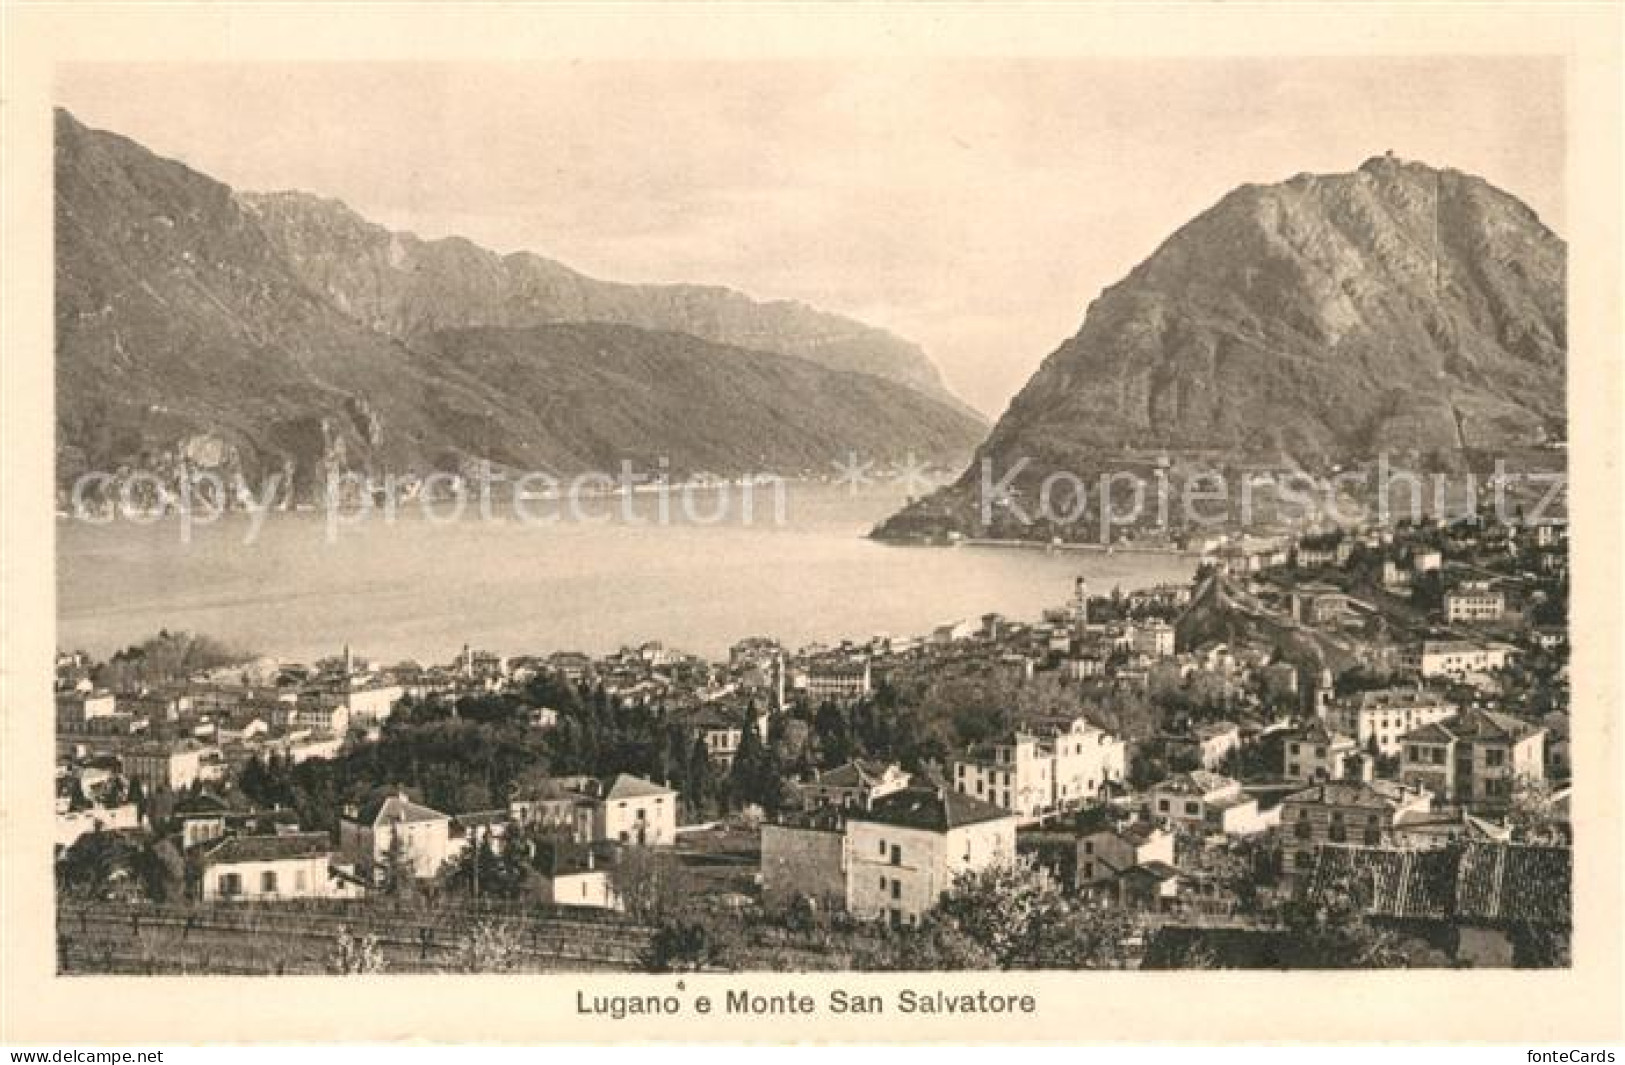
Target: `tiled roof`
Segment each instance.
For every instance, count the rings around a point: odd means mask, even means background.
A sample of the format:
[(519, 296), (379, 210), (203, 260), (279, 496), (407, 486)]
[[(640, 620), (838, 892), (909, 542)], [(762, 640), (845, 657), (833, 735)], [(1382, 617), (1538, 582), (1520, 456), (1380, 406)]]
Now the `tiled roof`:
[(1232, 778), (1205, 770), (1194, 770), (1173, 776), (1154, 786), (1157, 790), (1184, 795), (1204, 795), (1234, 787), (1237, 783)]
[(1401, 739), (1433, 743), (1444, 743), (1456, 740), (1499, 742), (1513, 742), (1524, 738), (1537, 731), (1537, 727), (1511, 715), (1476, 709), (1470, 709), (1442, 721), (1429, 724), (1405, 734)]
[(204, 860), (207, 865), (230, 863), (302, 859), (328, 856), (335, 850), (326, 832), (282, 834), (261, 836), (240, 836), (227, 839), (206, 853)]
[(654, 783), (646, 779), (629, 774), (621, 773), (603, 783), (602, 797), (607, 800), (617, 800), (674, 794), (671, 789)]
[(450, 820), (447, 815), (413, 802), (402, 793), (397, 792), (375, 798), (362, 807), (356, 819), (359, 823), (371, 826), (387, 823), (394, 824)]
[(966, 825), (1016, 817), (1012, 813), (986, 802), (952, 790), (911, 787), (887, 795), (874, 801), (868, 811), (850, 813), (850, 820), (880, 823), (943, 832)]
[(1156, 826), (1142, 822), (1137, 822), (1117, 830), (1116, 834), (1126, 842), (1135, 847), (1143, 846), (1153, 840), (1161, 832)]
[(1526, 846), (1476, 841), (1430, 851), (1322, 845), (1310, 888), (1314, 896), (1352, 881), (1370, 894), (1367, 912), (1374, 916), (1407, 919), (1455, 920), (1475, 924), (1529, 923), (1567, 928), (1572, 910), (1572, 865), (1570, 848)]
[(1404, 734), (1400, 740), (1407, 742), (1430, 743), (1443, 744), (1453, 742), (1458, 738), (1451, 730), (1440, 723), (1434, 722), (1420, 727)]
[(191, 817), (218, 817), (231, 812), (231, 807), (219, 796), (209, 791), (205, 791), (193, 796), (189, 796), (176, 804), (172, 815), (178, 819), (185, 819)]
[(882, 780), (889, 766), (876, 762), (867, 762), (856, 759), (820, 774), (815, 783), (826, 786), (852, 788), (868, 786), (878, 783)]
[(1143, 871), (1158, 880), (1164, 880), (1175, 879), (1180, 875), (1179, 870), (1159, 860), (1153, 860), (1134, 867)]
[(1394, 797), (1386, 795), (1364, 782), (1350, 781), (1334, 781), (1316, 785), (1290, 795), (1284, 801), (1292, 803), (1379, 809), (1387, 809), (1397, 804)]
[(1516, 717), (1491, 711), (1472, 709), (1449, 719), (1444, 723), (1460, 738), (1494, 741), (1520, 739), (1535, 731), (1535, 727)]
[(1359, 694), (1355, 700), (1358, 708), (1364, 710), (1377, 710), (1406, 707), (1429, 707), (1450, 705), (1441, 694), (1424, 689), (1411, 689), (1399, 688), (1367, 691)]
[(1331, 745), (1348, 745), (1355, 742), (1352, 738), (1330, 730), (1323, 722), (1316, 720), (1303, 728), (1294, 738), (1302, 742), (1306, 742)]
[(1563, 926), (1570, 925), (1572, 904), (1572, 853), (1568, 847), (1538, 847), (1473, 843), (1466, 846), (1458, 872), (1456, 906), (1460, 918), (1483, 923), (1514, 922)]

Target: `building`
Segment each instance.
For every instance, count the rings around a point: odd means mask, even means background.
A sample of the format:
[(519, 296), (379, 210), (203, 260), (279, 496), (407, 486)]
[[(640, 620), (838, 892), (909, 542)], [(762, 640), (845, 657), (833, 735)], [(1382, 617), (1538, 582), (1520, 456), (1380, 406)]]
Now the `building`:
[(1188, 736), (1169, 737), (1167, 745), (1171, 753), (1179, 753), (1195, 759), (1201, 768), (1209, 770), (1218, 770), (1232, 752), (1238, 750), (1242, 744), (1241, 726), (1228, 720), (1201, 724), (1195, 727)]
[(452, 851), (450, 837), (451, 819), (448, 815), (411, 801), (403, 789), (375, 798), (353, 814), (347, 813), (340, 818), (340, 850), (346, 861), (352, 863), (363, 876), (379, 881), (387, 875), (393, 864), (417, 878), (435, 877)]
[(1050, 807), (1055, 810), (1070, 810), (1094, 801), (1109, 782), (1121, 782), (1126, 775), (1127, 745), (1125, 741), (1092, 725), (1085, 718), (1079, 717), (1063, 723), (1052, 723), (1041, 730), (1041, 751), (1048, 750), (1053, 763), (1051, 778), (1054, 789)]
[(1300, 538), (1290, 551), (1292, 563), (1297, 569), (1317, 569), (1338, 567), (1347, 561), (1352, 545), (1341, 533), (1335, 531), (1329, 534), (1311, 535)]
[(1057, 811), (1076, 808), (1096, 798), (1105, 783), (1124, 779), (1127, 744), (1077, 717), (1062, 724), (1051, 723), (1033, 731), (1019, 729), (950, 763), (950, 777), (954, 790), (1009, 811), (1028, 822)]
[(1128, 592), (1125, 600), (1130, 611), (1142, 611), (1153, 609), (1168, 611), (1176, 611), (1188, 605), (1192, 596), (1192, 587), (1188, 584), (1160, 584), (1149, 588), (1138, 589)]
[(1157, 861), (1172, 866), (1175, 860), (1173, 834), (1153, 824), (1139, 822), (1117, 829), (1105, 829), (1088, 834), (1077, 840), (1074, 886), (1080, 891), (1119, 894), (1121, 890), (1121, 877), (1131, 869)]
[(55, 698), (57, 732), (80, 732), (85, 730), (88, 722), (104, 717), (109, 717), (117, 713), (117, 700), (113, 694), (105, 691), (95, 692), (84, 692), (58, 692)]
[(232, 811), (220, 797), (208, 791), (195, 796), (190, 796), (177, 803), (171, 815), (172, 819), (179, 828), (183, 850), (189, 851), (196, 847), (213, 843), (225, 837)]
[(867, 658), (857, 661), (822, 662), (809, 666), (806, 676), (806, 695), (815, 703), (827, 700), (841, 702), (855, 701), (866, 697), (872, 691), (872, 675), (870, 662)]
[(976, 620), (968, 619), (961, 619), (956, 621), (936, 626), (929, 637), (929, 643), (934, 646), (941, 647), (974, 639), (979, 634), (980, 626)]
[(1444, 619), (1449, 623), (1487, 623), (1501, 621), (1507, 607), (1504, 593), (1485, 584), (1476, 582), (1463, 585), (1446, 593), (1443, 599)]
[(1533, 929), (1565, 934), (1572, 928), (1573, 871), (1570, 847), (1470, 842), (1458, 847), (1421, 850), (1365, 847), (1353, 845), (1323, 847), (1305, 891), (1311, 902), (1328, 892), (1342, 898), (1350, 881), (1368, 884), (1373, 888), (1366, 903), (1366, 918), (1375, 922), (1399, 922), (1413, 930), (1431, 925), (1446, 933), (1444, 939), (1453, 943), (1454, 960), (1471, 966), (1505, 968), (1516, 964), (1518, 935)]
[(1290, 610), (1293, 617), (1304, 624), (1313, 625), (1334, 624), (1348, 613), (1348, 596), (1335, 587), (1326, 584), (1308, 583), (1296, 587), (1290, 594)]
[(1350, 757), (1359, 753), (1360, 747), (1353, 738), (1330, 730), (1321, 721), (1315, 721), (1286, 737), (1283, 742), (1283, 775), (1291, 780), (1310, 782), (1341, 780), (1346, 776)]
[(1132, 650), (1137, 653), (1155, 657), (1164, 657), (1174, 655), (1176, 642), (1174, 627), (1165, 621), (1158, 619), (1139, 624), (1133, 629)]
[(1458, 707), (1438, 693), (1417, 686), (1409, 688), (1392, 688), (1362, 692), (1335, 703), (1327, 717), (1331, 728), (1353, 738), (1362, 751), (1370, 750), (1374, 742), (1377, 753), (1390, 758), (1400, 754), (1401, 738), (1407, 733), (1428, 724), (1445, 719), (1457, 713)]
[(1055, 790), (1053, 758), (1041, 751), (1039, 737), (1019, 729), (1001, 739), (975, 749), (965, 757), (952, 761), (950, 771), (954, 789), (959, 793), (1008, 811), (1027, 821), (1035, 820), (1052, 809)]
[(269, 901), (332, 897), (351, 893), (348, 883), (330, 870), (334, 849), (328, 834), (318, 832), (228, 837), (206, 852), (202, 860), (202, 893), (204, 901)]
[(828, 804), (815, 810), (787, 816), (778, 821), (764, 824), (761, 829), (761, 882), (763, 903), (772, 908), (784, 907), (797, 900), (810, 900), (815, 907), (825, 912), (844, 909), (846, 905), (847, 881), (846, 823), (843, 807)]
[(1488, 673), (1505, 668), (1515, 650), (1506, 644), (1463, 641), (1424, 641), (1412, 655), (1406, 664), (1424, 679), (1439, 678), (1463, 679), (1473, 673)]
[(1147, 813), (1175, 825), (1202, 832), (1248, 835), (1268, 828), (1269, 820), (1259, 810), (1256, 800), (1246, 797), (1238, 780), (1204, 770), (1194, 770), (1174, 775), (1154, 785), (1148, 790)]
[[(345, 706), (348, 711), (348, 724), (358, 727), (365, 727), (381, 723), (389, 718), (396, 706), (404, 696), (404, 689), (401, 685), (376, 683), (349, 689), (343, 696)], [(342, 734), (342, 730), (333, 729), (338, 733)]]
[(1283, 872), (1297, 875), (1313, 869), (1318, 848), (1325, 844), (1357, 844), (1376, 847), (1392, 843), (1395, 824), (1402, 816), (1431, 810), (1431, 795), (1425, 790), (1408, 788), (1388, 782), (1332, 781), (1293, 794), (1281, 802), (1281, 828)]
[(703, 744), (709, 761), (724, 770), (731, 766), (743, 739), (745, 724), (744, 712), (734, 713), (715, 705), (703, 705), (673, 714), (672, 721), (696, 742)]
[(1510, 805), (1515, 785), (1521, 780), (1543, 780), (1545, 775), (1544, 745), (1546, 730), (1509, 715), (1472, 708), (1456, 716), (1410, 732), (1402, 738), (1400, 778), (1403, 782), (1429, 789), (1446, 801), (1468, 807), (1498, 809)]
[(868, 810), (851, 812), (846, 825), (847, 908), (862, 917), (882, 918), (895, 927), (916, 925), (924, 914), (934, 908), (959, 874), (1015, 858), (1017, 816), (1003, 809), (949, 789), (910, 788), (879, 798)]
[(537, 857), (535, 885), (538, 901), (550, 905), (619, 911), (624, 908), (624, 902), (615, 889), (613, 871), (616, 854), (611, 847), (562, 841), (546, 847)]
[(1397, 816), (1393, 828), (1394, 843), (1401, 847), (1417, 849), (1434, 849), (1466, 843), (1507, 843), (1511, 841), (1512, 832), (1510, 826), (1494, 822), (1459, 809), (1449, 809), (1438, 811), (1426, 810), (1404, 811)]
[(590, 782), (586, 812), (590, 819), (592, 841), (615, 841), (623, 844), (657, 846), (675, 843), (679, 796), (676, 791), (640, 777), (623, 773), (607, 780)]
[(351, 722), (351, 712), (342, 697), (324, 693), (300, 698), (288, 715), (287, 726), (292, 729), (307, 729), (333, 735), (342, 736), (348, 732)]
[(55, 846), (61, 850), (71, 847), (81, 836), (96, 832), (138, 831), (141, 823), (140, 811), (136, 804), (127, 802), (112, 806), (97, 804), (81, 810), (63, 809), (59, 808), (55, 817)]
[(171, 742), (154, 742), (141, 744), (126, 751), (121, 756), (124, 775), (139, 782), (150, 791), (178, 791), (190, 786), (202, 777), (205, 746), (193, 739), (187, 738)]
[(826, 806), (868, 808), (875, 799), (907, 787), (911, 777), (897, 765), (855, 759), (843, 765), (817, 774), (812, 780), (798, 783), (796, 787), (804, 809), (811, 810)]

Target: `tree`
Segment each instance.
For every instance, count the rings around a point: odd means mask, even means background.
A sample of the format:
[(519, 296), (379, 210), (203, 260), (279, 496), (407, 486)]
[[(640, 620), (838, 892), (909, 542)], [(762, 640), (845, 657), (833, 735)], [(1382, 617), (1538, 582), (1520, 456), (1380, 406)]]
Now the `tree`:
[(476, 897), (509, 900), (518, 899), (526, 892), (531, 875), (524, 839), (517, 826), (509, 824), (504, 837), (508, 844), (499, 849), (489, 826), (482, 831), (476, 827), (477, 838), (455, 856), (447, 860), (438, 875), (441, 886)]
[(135, 867), (141, 879), (143, 890), (148, 898), (159, 903), (184, 901), (187, 881), (187, 869), (184, 857), (169, 840), (160, 840), (142, 847), (135, 855)]
[(680, 911), (688, 897), (687, 880), (678, 861), (668, 851), (644, 847), (622, 847), (611, 871), (611, 882), (628, 915), (638, 921), (654, 923), (663, 921)]
[(859, 969), (906, 972), (991, 970), (999, 967), (997, 959), (991, 950), (960, 930), (939, 920), (929, 919), (921, 928), (897, 931), (880, 940), (873, 952), (855, 957), (854, 962)]
[(347, 926), (341, 926), (335, 939), (333, 950), (328, 957), (327, 966), (329, 972), (335, 975), (370, 975), (384, 972), (385, 960), (376, 934), (368, 933), (359, 936), (352, 933)]
[(999, 968), (1099, 968), (1122, 964), (1124, 944), (1136, 927), (1130, 913), (1118, 907), (1089, 907), (1072, 903), (1063, 897), (1055, 881), (1029, 856), (1020, 856), (960, 874), (939, 908), (935, 918), (987, 951)]
[(764, 743), (754, 721), (748, 716), (739, 747), (735, 754), (729, 777), (729, 792), (732, 804), (739, 806), (756, 804), (771, 812), (776, 811), (780, 805), (781, 779), (777, 760)]
[(1561, 844), (1565, 842), (1564, 819), (1553, 790), (1547, 781), (1521, 775), (1514, 784), (1508, 816), (1515, 838), (1521, 843)]
[(1352, 968), (1393, 968), (1406, 966), (1407, 960), (1398, 935), (1371, 924), (1366, 915), (1374, 891), (1369, 870), (1361, 872), (1349, 871), (1316, 883), (1315, 889), (1304, 898), (1291, 901), (1282, 907), (1283, 920), (1303, 953), (1306, 967), (1343, 969)]
[(524, 959), (523, 944), (524, 933), (521, 927), (511, 922), (488, 919), (480, 919), (462, 937), (458, 947), (457, 966), (460, 971), (471, 973), (510, 973), (519, 969)]
[(1049, 930), (1060, 923), (1066, 907), (1057, 885), (1029, 856), (1017, 856), (959, 874), (937, 912), (942, 920), (989, 951), (1001, 969), (1031, 967), (1039, 956), (1043, 940)]
[(731, 964), (737, 937), (730, 935), (717, 925), (698, 918), (679, 918), (665, 923), (656, 931), (644, 956), (643, 963), (648, 970), (656, 973), (694, 971), (710, 968), (726, 968)]

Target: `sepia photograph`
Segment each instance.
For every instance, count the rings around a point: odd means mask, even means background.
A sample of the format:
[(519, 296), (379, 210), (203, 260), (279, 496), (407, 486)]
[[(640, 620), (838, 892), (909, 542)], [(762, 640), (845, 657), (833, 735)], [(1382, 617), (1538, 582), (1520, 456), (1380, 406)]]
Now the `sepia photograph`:
[[(1135, 984), (1152, 974), (1275, 974), (1379, 969), (1447, 998), (1479, 973), (1570, 972), (1585, 951), (1618, 970), (1618, 830), (1577, 815), (1573, 796), (1620, 782), (1598, 679), (1570, 670), (1580, 640), (1618, 641), (1611, 614), (1583, 635), (1571, 599), (1570, 478), (1619, 444), (1581, 454), (1578, 402), (1618, 403), (1617, 329), (1606, 373), (1571, 357), (1570, 242), (1592, 216), (1575, 194), (1576, 63), (1555, 51), (1204, 54), (1101, 52), (570, 54), (521, 57), (73, 56), (43, 67), (49, 350), (37, 352), (50, 440), (29, 456), (54, 499), (37, 558), (49, 598), (20, 608), (54, 651), (48, 692), (8, 683), (5, 712), (50, 721), (51, 803), (7, 790), (7, 816), (50, 825), (48, 846), (4, 853), (49, 881), (37, 898), (53, 983), (234, 982), (232, 995), (407, 986), (399, 977), (562, 977), (558, 1009), (603, 1025), (702, 1014), (1019, 1018), (1068, 1006), (1000, 973)], [(1576, 918), (1585, 868), (1615, 887), (1607, 927)], [(1575, 534), (1617, 556), (1618, 524)], [(703, 1008), (683, 980), (722, 979)]]

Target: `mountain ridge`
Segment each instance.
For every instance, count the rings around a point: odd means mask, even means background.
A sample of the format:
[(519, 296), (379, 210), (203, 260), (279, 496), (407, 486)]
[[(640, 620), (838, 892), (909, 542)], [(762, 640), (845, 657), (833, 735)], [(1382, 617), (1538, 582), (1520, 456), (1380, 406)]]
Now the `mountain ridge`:
[(759, 300), (722, 285), (632, 283), (601, 280), (533, 251), (496, 252), (459, 235), (428, 239), (370, 221), (341, 200), (298, 191), (238, 192), (238, 197), (261, 221), (267, 233), (309, 284), (372, 328), (403, 341), (439, 329), (483, 326), (522, 327), (566, 321), (596, 321), (685, 333), (721, 344), (798, 356), (840, 370), (865, 372), (901, 383), (981, 418), (945, 387), (936, 368), (919, 347), (882, 329), (793, 300)]
[(1026, 485), (1059, 469), (1090, 479), (1114, 462), (1183, 455), (1200, 464), (1266, 462), (1323, 473), (1387, 453), (1418, 469), (1466, 469), (1492, 451), (1538, 447), (1565, 436), (1566, 246), (1526, 204), (1473, 175), (1377, 155), (1350, 173), (1297, 176), (1276, 184), (1239, 186), (1170, 235), (1149, 256), (1091, 302), (1078, 331), (1048, 356), (998, 421), (956, 486), (882, 526), (881, 536), (979, 532), (962, 519), (982, 459), (1001, 473), (1027, 458)]
[[(88, 472), (111, 473), (114, 485), (127, 487), (143, 473), (172, 488), (199, 470), (254, 484), (279, 474), (296, 498), (312, 499), (335, 472), (416, 474), (462, 468), (500, 452), (511, 464), (565, 473), (581, 472), (582, 452), (566, 446), (538, 414), (550, 375), (587, 382), (568, 417), (640, 427), (623, 450), (666, 452), (674, 473), (794, 473), (822, 469), (860, 443), (879, 454), (944, 460), (968, 454), (981, 435), (981, 423), (912, 388), (871, 374), (838, 371), (794, 355), (761, 352), (627, 326), (589, 323), (516, 337), (486, 333), (493, 354), (528, 352), (530, 361), (475, 358), (453, 330), (417, 330), (411, 344), (358, 321), (307, 284), (229, 187), (183, 164), (157, 156), (127, 137), (89, 129), (59, 110), (55, 161), (57, 460), (59, 494)], [(760, 412), (772, 409), (795, 445), (763, 450)], [(642, 377), (591, 377), (602, 350), (638, 370)], [(691, 374), (678, 408), (655, 395), (673, 372)], [(608, 461), (619, 443), (600, 434), (592, 461)], [(781, 465), (764, 469), (757, 461), (766, 453)], [(532, 409), (514, 401), (516, 393), (533, 397)]]

